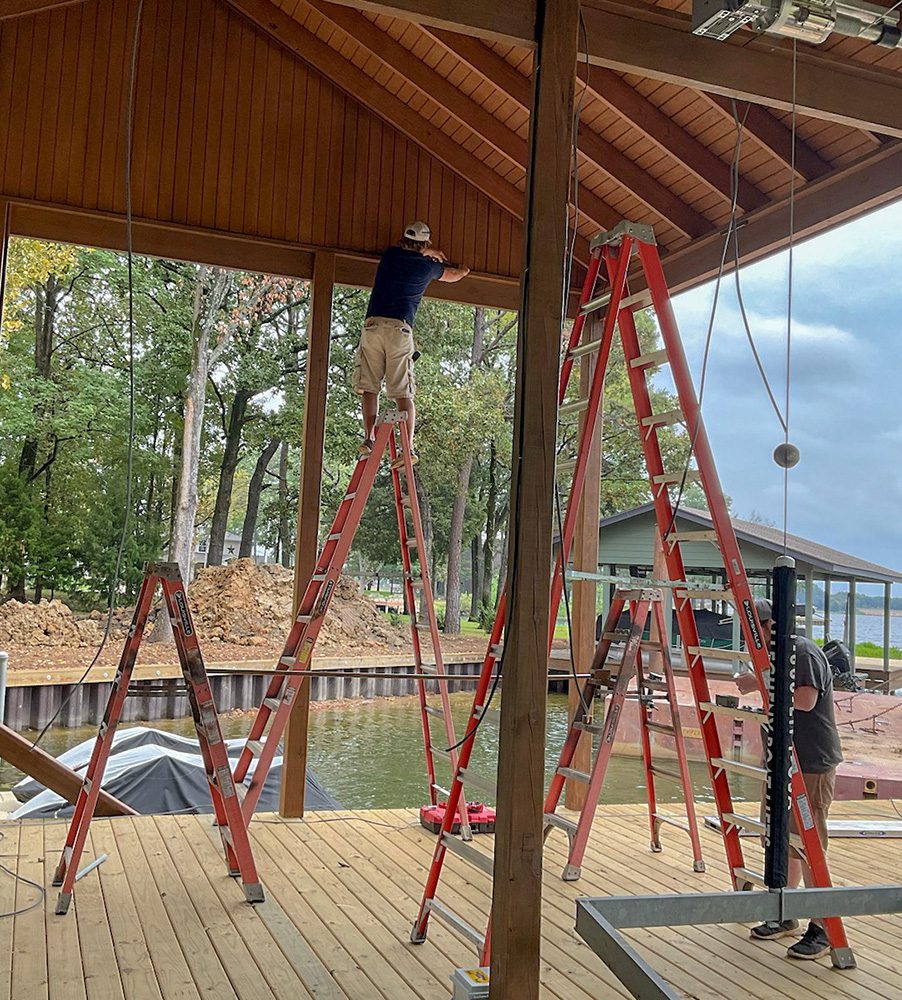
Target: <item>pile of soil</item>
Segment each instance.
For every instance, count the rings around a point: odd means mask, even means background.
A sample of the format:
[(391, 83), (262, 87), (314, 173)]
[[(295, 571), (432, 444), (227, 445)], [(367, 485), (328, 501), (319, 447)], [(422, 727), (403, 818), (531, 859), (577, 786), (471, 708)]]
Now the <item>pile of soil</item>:
[(104, 624), (92, 619), (78, 619), (69, 607), (59, 600), (43, 600), (36, 604), (11, 600), (0, 605), (0, 648), (57, 646), (80, 647), (95, 645), (99, 642)]
[[(254, 563), (251, 559), (240, 559), (226, 565), (202, 570), (190, 587), (189, 598), (200, 638), (245, 646), (268, 646), (275, 640), (284, 640), (290, 628), (293, 590), (293, 572), (278, 565)], [(409, 632), (405, 627), (393, 625), (361, 592), (356, 582), (348, 577), (341, 577), (319, 635), (317, 649), (353, 654), (360, 651), (394, 650), (409, 646)]]

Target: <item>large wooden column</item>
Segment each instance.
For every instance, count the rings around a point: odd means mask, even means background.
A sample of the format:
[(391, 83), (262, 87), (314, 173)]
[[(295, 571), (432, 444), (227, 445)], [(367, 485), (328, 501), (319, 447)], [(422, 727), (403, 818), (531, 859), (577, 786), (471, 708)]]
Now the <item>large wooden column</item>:
[(2, 325), (6, 285), (6, 274), (9, 234), (10, 211), (11, 207), (8, 200), (0, 199), (0, 328)]
[(525, 235), (513, 435), (507, 614), (499, 750), (497, 819), (492, 918), (492, 961), (490, 995), (493, 1000), (539, 1000), (544, 776), (552, 521), (562, 302), (577, 36), (578, 0), (538, 0), (533, 78), (533, 96), (524, 231)]
[[(600, 494), (601, 490), (602, 420), (599, 414), (592, 438), (588, 445), (589, 451), (585, 484), (576, 522), (573, 551), (573, 567), (575, 571), (598, 573)], [(586, 673), (591, 665), (596, 645), (597, 585), (596, 580), (573, 580), (572, 635), (574, 659), (577, 673)], [(572, 767), (585, 772), (591, 771), (592, 738), (590, 733), (583, 733), (574, 754)], [(583, 782), (568, 780), (565, 784), (565, 805), (567, 809), (580, 810), (586, 801), (587, 785)], [(587, 397), (596, 365), (597, 354), (583, 355), (580, 364), (580, 396)], [(579, 706), (579, 689), (576, 681), (571, 680), (568, 689), (568, 712), (571, 722)], [(602, 322), (596, 317), (587, 327), (583, 337), (586, 342), (600, 338)]]
[[(333, 287), (335, 279), (335, 254), (319, 252), (315, 256), (305, 381), (300, 484), (298, 500), (294, 586), (294, 611), (296, 615), (303, 592), (313, 572), (317, 556), (325, 428)], [(310, 681), (302, 686), (285, 730), (282, 780), (280, 794), (280, 814), (284, 817), (303, 817), (304, 809), (310, 694)]]

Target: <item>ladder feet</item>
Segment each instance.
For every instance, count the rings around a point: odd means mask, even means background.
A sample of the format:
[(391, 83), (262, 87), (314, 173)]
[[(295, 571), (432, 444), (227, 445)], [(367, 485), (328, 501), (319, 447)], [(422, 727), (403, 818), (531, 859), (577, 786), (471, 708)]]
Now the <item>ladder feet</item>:
[(66, 867), (64, 862), (61, 861), (55, 871), (51, 884), (53, 887), (60, 888), (63, 884)]
[(693, 871), (699, 873), (704, 873), (706, 870), (705, 862), (700, 859), (696, 859), (693, 863)]
[(259, 882), (257, 883), (244, 883), (244, 890), (247, 902), (252, 903), (264, 902), (265, 898), (262, 886)]
[(562, 874), (562, 879), (565, 881), (577, 881), (581, 875), (581, 866), (568, 864), (564, 868)]
[(72, 897), (72, 892), (61, 892), (58, 897), (55, 912), (58, 915), (64, 915), (68, 912)]
[(661, 853), (663, 850), (662, 844), (653, 842), (650, 845), (650, 851), (653, 853)]
[(410, 934), (410, 941), (414, 944), (423, 944), (426, 940), (426, 926), (420, 926), (419, 923), (415, 923), (412, 928)]
[(836, 948), (831, 950), (831, 960), (834, 967), (838, 969), (849, 969), (856, 968), (857, 964), (851, 948), (846, 947)]

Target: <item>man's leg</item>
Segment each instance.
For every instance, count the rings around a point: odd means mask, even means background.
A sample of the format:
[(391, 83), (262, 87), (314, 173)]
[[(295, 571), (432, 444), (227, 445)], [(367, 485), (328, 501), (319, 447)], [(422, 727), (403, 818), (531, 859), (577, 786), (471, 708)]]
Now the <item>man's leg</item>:
[[(822, 774), (803, 774), (813, 819), (823, 849), (826, 855), (828, 844), (827, 814), (832, 801), (835, 775), (835, 770)], [(829, 953), (830, 946), (822, 920), (818, 918), (811, 918), (806, 932), (802, 939), (788, 949), (787, 955), (792, 958), (809, 960), (819, 958)], [(806, 887), (814, 887), (815, 883), (810, 869), (807, 863), (794, 857), (791, 863), (791, 872), (793, 862), (798, 872), (804, 880)]]
[(407, 414), (407, 425), (410, 442), (411, 452), (415, 451), (414, 446), (414, 438), (416, 418), (416, 411), (413, 397), (397, 398), (396, 403), (399, 410)]
[(374, 429), (378, 412), (378, 394), (370, 391), (364, 391), (361, 395), (362, 415), (363, 423), (364, 439), (365, 443), (372, 444), (374, 437)]

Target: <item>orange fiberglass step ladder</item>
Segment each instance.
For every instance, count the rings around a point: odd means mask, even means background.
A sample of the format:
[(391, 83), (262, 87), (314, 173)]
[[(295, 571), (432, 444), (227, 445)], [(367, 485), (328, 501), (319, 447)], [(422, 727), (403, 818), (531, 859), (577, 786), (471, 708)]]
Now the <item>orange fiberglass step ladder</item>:
[[(546, 836), (552, 826), (565, 830), (569, 839), (568, 859), (562, 874), (563, 880), (574, 881), (580, 877), (582, 862), (631, 681), (636, 678), (639, 703), (640, 739), (644, 766), (650, 829), (650, 850), (661, 852), (660, 826), (675, 825), (689, 834), (693, 856), (693, 869), (699, 873), (705, 870), (668, 642), (660, 589), (617, 589), (572, 723), (545, 801)], [(672, 779), (681, 785), (686, 811), (686, 822), (658, 812), (656, 789), (656, 778)], [(556, 813), (566, 778), (587, 783), (587, 797), (576, 822)], [(573, 768), (573, 756), (584, 732), (599, 737), (590, 773)], [(662, 734), (673, 740), (677, 770), (653, 760), (653, 735)], [(647, 652), (657, 652), (662, 662), (661, 674), (648, 671), (642, 657)], [(609, 695), (602, 721), (595, 723), (593, 713), (596, 697)], [(654, 620), (659, 641), (643, 639), (645, 627)], [(625, 643), (620, 660), (611, 662), (611, 650), (619, 643)], [(620, 623), (624, 609), (628, 609), (629, 627), (624, 630)], [(666, 705), (670, 718), (664, 721), (655, 711)]]
[(248, 902), (261, 902), (264, 898), (255, 866), (247, 830), (212, 694), (189, 608), (178, 563), (158, 563), (147, 567), (132, 621), (97, 738), (68, 831), (65, 847), (53, 879), (53, 885), (61, 888), (56, 907), (56, 914), (65, 914), (69, 907), (81, 857), (100, 792), (105, 768), (111, 752), (116, 728), (120, 720), (157, 584), (161, 586), (165, 607), (170, 619), (207, 777), (217, 825), (223, 844), (229, 874), (240, 878)]
[[(422, 522), (416, 491), (406, 415), (392, 412), (375, 425), (373, 451), (358, 460), (302, 599), (276, 668), (235, 768), (236, 781), (244, 782), (253, 761), (257, 761), (241, 805), (246, 822), (250, 822), (300, 686), (306, 681), (312, 653), (386, 450), (389, 456), (400, 543), (406, 605), (410, 612), (415, 674), (423, 725), (430, 804), (434, 807), (451, 791), (438, 783), (436, 760), (447, 761), (452, 771), (457, 769), (458, 757), (447, 683), (427, 565)], [(466, 801), (448, 809), (465, 838), (471, 836)], [(433, 654), (432, 663), (423, 659), (423, 641), (427, 633)], [(437, 741), (433, 736), (430, 719), (441, 720), (441, 735)], [(434, 701), (427, 683), (437, 688), (438, 705)], [(425, 612), (424, 621), (418, 621), (418, 608)], [(427, 681), (423, 675), (435, 676), (435, 681)]]
[[(765, 878), (746, 866), (739, 837), (742, 829), (763, 832), (764, 823), (734, 811), (729, 782), (731, 771), (748, 776), (753, 769), (763, 782), (767, 772), (724, 758), (715, 716), (724, 713), (768, 722), (769, 701), (766, 674), (770, 665), (743, 563), (723, 495), (673, 311), (652, 227), (625, 221), (591, 241), (592, 256), (580, 300), (580, 310), (567, 344), (560, 375), (559, 404), (563, 403), (575, 357), (597, 351), (597, 362), (588, 398), (580, 404), (584, 417), (574, 467), (574, 476), (551, 586), (549, 651), (564, 582), (563, 573), (569, 554), (588, 453), (615, 330), (619, 328), (658, 526), (664, 545), (667, 577), (673, 590), (685, 664), (689, 673), (733, 889), (750, 889)], [(731, 602), (739, 617), (747, 653), (728, 652), (730, 659), (743, 658), (751, 664), (764, 705), (764, 712), (750, 713), (716, 706), (709, 690), (703, 657), (714, 655), (701, 647), (691, 601), (712, 598)], [(449, 849), (492, 877), (492, 856), (454, 839), (447, 821), (438, 838), (418, 914), (409, 937), (415, 944), (425, 940), (430, 914), (435, 914), (477, 945), (482, 966), (490, 961), (491, 927), (483, 935), (436, 898), (443, 865)], [(475, 695), (471, 718), (449, 798), (449, 811), (462, 795), (472, 746), (490, 689), (495, 691), (506, 607), (502, 597)], [(792, 841), (810, 866), (815, 886), (831, 886), (826, 858), (813, 823), (803, 779), (796, 761), (792, 776), (792, 811), (800, 834)], [(712, 541), (720, 552), (726, 572), (727, 588), (716, 592), (687, 582), (680, 546), (682, 542)], [(686, 482), (698, 482), (705, 493), (715, 532), (675, 531), (676, 508), (669, 492), (681, 490)], [(684, 424), (696, 468), (665, 470), (658, 437), (660, 427)], [(679, 400), (679, 409), (653, 413), (647, 379), (663, 365), (669, 365)], [(658, 320), (664, 348), (642, 353), (633, 313), (650, 301)], [(838, 917), (824, 920), (835, 958), (849, 952), (844, 926)], [(648, 291), (630, 296), (625, 275), (635, 253)], [(595, 342), (580, 343), (587, 315), (604, 310), (601, 337)], [(607, 279), (607, 290), (597, 293), (598, 278)]]

